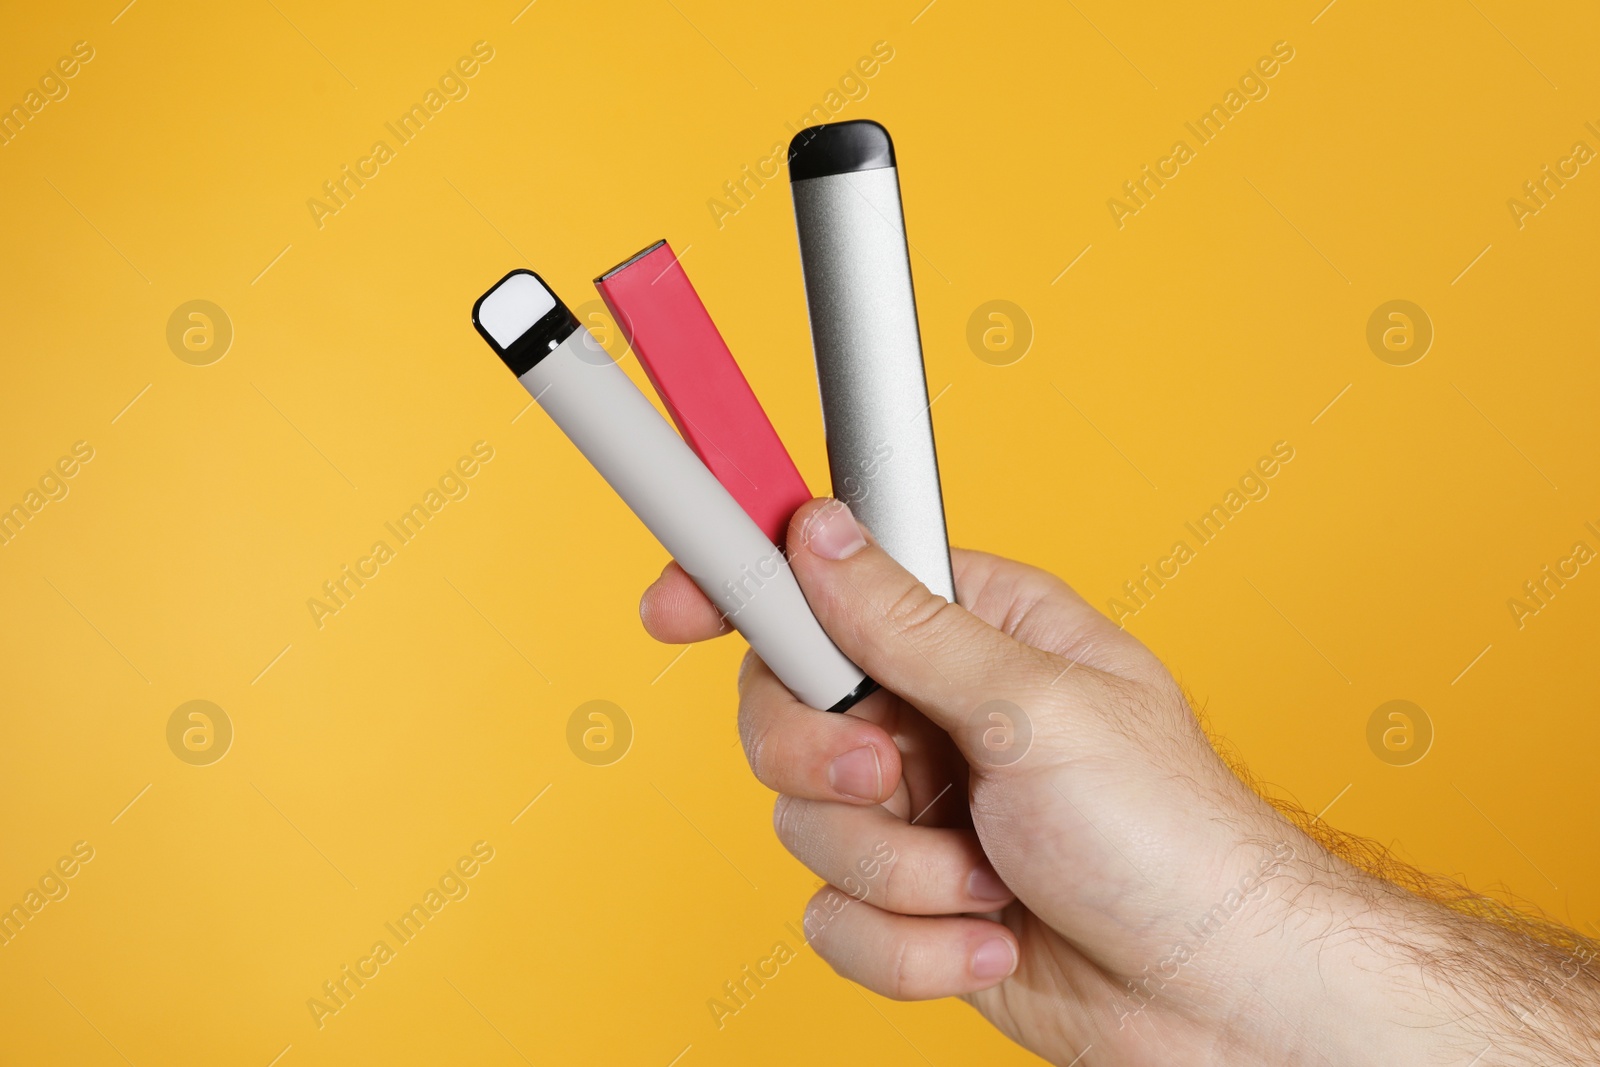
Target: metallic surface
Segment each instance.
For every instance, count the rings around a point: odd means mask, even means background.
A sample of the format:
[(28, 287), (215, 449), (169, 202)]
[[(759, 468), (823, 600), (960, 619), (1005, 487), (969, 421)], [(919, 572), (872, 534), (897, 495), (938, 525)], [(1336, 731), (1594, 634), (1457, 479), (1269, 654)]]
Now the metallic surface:
[(834, 495), (848, 504), (886, 550), (937, 595), (955, 600), (939, 477), (896, 168), (879, 169), (795, 181), (792, 185)]

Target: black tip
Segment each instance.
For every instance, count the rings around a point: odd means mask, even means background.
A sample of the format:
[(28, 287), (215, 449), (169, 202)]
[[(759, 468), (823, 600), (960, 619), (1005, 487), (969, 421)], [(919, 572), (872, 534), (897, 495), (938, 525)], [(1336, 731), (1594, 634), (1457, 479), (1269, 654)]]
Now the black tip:
[(791, 141), (788, 152), (788, 162), (791, 182), (840, 174), (895, 167), (896, 163), (892, 140), (884, 127), (870, 120), (853, 120), (844, 122), (809, 127), (800, 131)]
[(844, 713), (880, 688), (879, 683), (867, 676), (848, 694), (834, 705), (826, 710), (831, 713)]
[[(471, 317), (474, 328), (508, 368), (519, 378), (579, 328), (580, 324), (550, 286), (535, 271), (519, 268), (509, 272), (474, 302)], [(480, 310), (487, 297), (515, 275), (529, 275), (555, 298), (555, 306), (509, 345), (502, 346), (481, 323)]]

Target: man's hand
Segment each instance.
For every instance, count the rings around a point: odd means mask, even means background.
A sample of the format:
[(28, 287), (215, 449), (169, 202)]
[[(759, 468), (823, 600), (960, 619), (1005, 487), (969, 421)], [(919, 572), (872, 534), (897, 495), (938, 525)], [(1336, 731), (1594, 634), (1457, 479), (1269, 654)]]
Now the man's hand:
[[(754, 773), (779, 795), (773, 818), (782, 843), (829, 885), (807, 907), (808, 940), (839, 973), (885, 995), (910, 1000), (960, 995), (1011, 1038), (1057, 1064), (1346, 1064), (1547, 1062), (1543, 1039), (1564, 1026), (1574, 1000), (1600, 1011), (1590, 958), (1475, 920), (1363, 873), (1319, 845), (1241, 782), (1216, 755), (1177, 684), (1151, 653), (1048, 573), (979, 552), (954, 553), (959, 607), (933, 595), (890, 559), (837, 501), (814, 501), (795, 514), (788, 540), (791, 564), (819, 620), (841, 649), (884, 688), (843, 717), (802, 706), (752, 653), (740, 672), (740, 732)], [(728, 632), (724, 622), (677, 565), (670, 565), (640, 604), (646, 627), (661, 640), (679, 644)], [(1460, 975), (1477, 950), (1498, 960), (1577, 972), (1511, 993), (1502, 974)], [(1517, 1006), (1542, 1009), (1543, 1022), (1512, 1034)]]

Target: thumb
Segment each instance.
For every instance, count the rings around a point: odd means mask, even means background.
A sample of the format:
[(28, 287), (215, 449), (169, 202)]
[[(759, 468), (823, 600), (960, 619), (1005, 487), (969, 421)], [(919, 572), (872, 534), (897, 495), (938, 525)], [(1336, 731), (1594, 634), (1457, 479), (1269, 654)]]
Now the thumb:
[(804, 505), (791, 520), (788, 538), (790, 563), (812, 609), (828, 634), (848, 657), (885, 688), (901, 696), (952, 735), (965, 751), (973, 742), (971, 726), (981, 705), (1002, 696), (1017, 696), (1048, 687), (1060, 673), (1059, 658), (1015, 640), (959, 606), (935, 594), (888, 555), (855, 520), (846, 504), (825, 498)]

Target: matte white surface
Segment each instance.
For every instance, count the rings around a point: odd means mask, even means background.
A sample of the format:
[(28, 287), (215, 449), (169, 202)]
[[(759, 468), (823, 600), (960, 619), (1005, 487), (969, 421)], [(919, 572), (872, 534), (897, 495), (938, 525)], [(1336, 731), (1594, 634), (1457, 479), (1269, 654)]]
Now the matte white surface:
[(484, 298), (478, 309), (479, 322), (501, 348), (508, 347), (545, 315), (555, 308), (557, 302), (555, 297), (530, 274), (515, 274), (505, 280)]
[(593, 360), (600, 344), (582, 327), (520, 378), (522, 384), (788, 688), (806, 704), (824, 711), (846, 697), (864, 680), (863, 672), (842, 654), (819, 625), (782, 554), (615, 363)]

